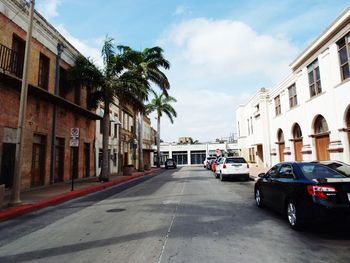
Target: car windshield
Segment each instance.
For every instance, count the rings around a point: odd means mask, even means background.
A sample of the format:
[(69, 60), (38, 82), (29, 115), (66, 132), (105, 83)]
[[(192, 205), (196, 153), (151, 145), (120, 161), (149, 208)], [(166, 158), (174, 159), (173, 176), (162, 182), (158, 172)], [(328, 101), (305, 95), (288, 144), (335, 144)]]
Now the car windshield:
[(324, 165), (311, 163), (307, 163), (303, 164), (299, 164), (299, 166), (305, 176), (306, 177), (311, 180), (314, 179), (333, 178), (345, 178), (346, 176)]
[(226, 163), (246, 163), (245, 159), (243, 158), (227, 158), (226, 161)]

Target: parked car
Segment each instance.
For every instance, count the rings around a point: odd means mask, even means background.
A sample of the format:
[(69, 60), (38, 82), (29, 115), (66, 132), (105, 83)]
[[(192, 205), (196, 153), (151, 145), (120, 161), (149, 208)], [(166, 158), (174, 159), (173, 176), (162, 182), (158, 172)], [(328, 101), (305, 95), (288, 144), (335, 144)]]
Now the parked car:
[(249, 180), (249, 166), (245, 159), (242, 157), (223, 157), (220, 162), (218, 166), (217, 164), (216, 171), (216, 173), (222, 182), (223, 181), (228, 178), (232, 178), (239, 179)]
[(167, 159), (165, 162), (165, 167), (166, 169), (173, 168), (175, 168), (173, 169), (177, 168), (177, 164), (175, 160), (171, 159)]
[(209, 160), (217, 159), (217, 157), (215, 156), (207, 156), (203, 163), (205, 169), (206, 167), (207, 169), (207, 164)]
[(210, 166), (210, 170), (214, 172), (215, 172), (216, 168), (216, 165), (217, 159), (212, 159), (214, 160), (211, 160)]
[[(330, 218), (337, 219), (346, 215), (350, 215), (350, 178), (345, 174), (336, 169), (331, 168), (333, 165), (328, 165), (321, 162), (284, 162), (274, 166), (266, 173), (259, 174), (259, 178), (255, 185), (255, 200), (258, 207), (268, 206), (286, 215), (289, 225), (294, 229), (299, 229), (308, 224), (316, 220), (325, 220)], [(350, 169), (349, 165), (342, 163), (342, 165)]]

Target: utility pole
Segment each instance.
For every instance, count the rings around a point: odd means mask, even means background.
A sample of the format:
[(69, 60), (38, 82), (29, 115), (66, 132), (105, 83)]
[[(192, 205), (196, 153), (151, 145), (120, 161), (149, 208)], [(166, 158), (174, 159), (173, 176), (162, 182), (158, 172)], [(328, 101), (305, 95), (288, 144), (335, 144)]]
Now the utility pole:
[(33, 20), (35, 0), (31, 0), (29, 10), (29, 20), (28, 29), (26, 37), (26, 43), (24, 61), (24, 66), (22, 80), (21, 91), (19, 112), (17, 132), (16, 143), (15, 167), (15, 171), (13, 180), (13, 184), (12, 193), (10, 201), (10, 205), (13, 206), (17, 205), (21, 203), (20, 196), (21, 178), (23, 149), (25, 121), (26, 110), (28, 90), (28, 69), (30, 58), (30, 51), (32, 35)]
[[(52, 123), (51, 144), (51, 153), (50, 174), (50, 183), (53, 184), (55, 179), (54, 175), (56, 159), (56, 127), (57, 111), (57, 107), (55, 103), (53, 106), (53, 119)], [(58, 96), (59, 87), (60, 69), (60, 65), (61, 55), (64, 49), (64, 45), (62, 43), (58, 43), (57, 45), (56, 66), (54, 94)]]

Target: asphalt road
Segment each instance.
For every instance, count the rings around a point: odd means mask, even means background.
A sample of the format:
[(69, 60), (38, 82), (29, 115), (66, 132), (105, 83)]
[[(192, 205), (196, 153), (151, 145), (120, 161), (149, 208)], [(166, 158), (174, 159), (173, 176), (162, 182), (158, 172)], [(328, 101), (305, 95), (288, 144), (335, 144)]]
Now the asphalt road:
[(123, 262), (157, 263), (162, 262), (308, 262), (350, 262), (350, 231), (348, 227), (340, 226), (316, 226), (302, 232), (296, 232), (289, 228), (285, 218), (267, 209), (260, 209), (255, 206), (253, 195), (253, 182), (220, 182), (208, 171), (201, 167), (186, 167), (176, 170), (170, 170), (149, 179), (142, 178), (122, 186), (118, 186), (54, 207), (45, 209), (14, 220), (0, 223), (0, 262)]

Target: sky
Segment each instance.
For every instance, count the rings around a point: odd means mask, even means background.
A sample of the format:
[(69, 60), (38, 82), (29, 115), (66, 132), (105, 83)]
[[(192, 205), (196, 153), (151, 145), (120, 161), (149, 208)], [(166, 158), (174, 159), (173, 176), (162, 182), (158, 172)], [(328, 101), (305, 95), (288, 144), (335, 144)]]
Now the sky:
[[(102, 43), (107, 35), (115, 39), (116, 45), (127, 45), (136, 50), (141, 50), (147, 47), (159, 46), (163, 48), (165, 57), (171, 62), (171, 69), (165, 72), (169, 79), (171, 86), (169, 94), (178, 100), (173, 105), (178, 115), (172, 125), (165, 115), (161, 120), (161, 137), (163, 141), (170, 142), (178, 141), (178, 137), (191, 137), (202, 142), (213, 141), (218, 138), (228, 137), (236, 131), (235, 111), (239, 104), (243, 104), (261, 87), (271, 88), (289, 74), (289, 64), (338, 17), (349, 5), (349, 1), (341, 0), (225, 0), (183, 0), (106, 0), (102, 1), (82, 0), (36, 0), (36, 9), (83, 54), (93, 59), (97, 65), (102, 65), (101, 52)], [(155, 115), (151, 115), (152, 126), (156, 128)]]

